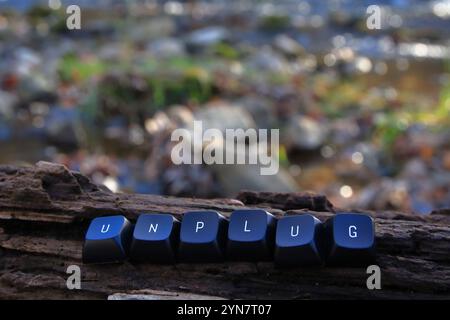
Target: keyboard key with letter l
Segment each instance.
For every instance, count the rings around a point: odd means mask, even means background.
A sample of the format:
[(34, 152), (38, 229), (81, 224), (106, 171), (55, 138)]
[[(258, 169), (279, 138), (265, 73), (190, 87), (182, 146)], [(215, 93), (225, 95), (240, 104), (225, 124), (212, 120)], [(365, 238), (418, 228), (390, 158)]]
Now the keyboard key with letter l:
[(226, 234), (228, 222), (224, 216), (215, 211), (192, 211), (184, 214), (181, 224), (180, 235), (179, 256), (180, 262), (220, 262), (224, 260), (224, 249), (226, 238)]
[(283, 217), (278, 220), (276, 229), (275, 248), (274, 258), (276, 266), (283, 267), (308, 266), (317, 265), (321, 265), (322, 261), (320, 253), (318, 240), (322, 222), (310, 214), (303, 214), (295, 216), (287, 216)]
[(132, 224), (123, 216), (118, 215), (114, 216), (99, 217), (92, 220), (86, 234), (83, 252), (83, 263), (100, 263), (117, 262), (125, 260), (127, 256), (131, 238), (132, 230)]
[(176, 263), (176, 253), (179, 235), (179, 229), (180, 223), (176, 218), (168, 214), (156, 214), (142, 214), (139, 216), (134, 229), (130, 252), (130, 258), (135, 261), (142, 261), (156, 263), (167, 264)]
[(272, 260), (274, 236), (276, 221), (275, 217), (271, 214), (264, 210), (254, 209), (256, 210), (237, 210), (231, 213), (228, 231), (228, 238), (227, 255), (231, 260), (246, 261)]
[(339, 213), (327, 220), (324, 225), (324, 246), (327, 255), (326, 264), (332, 266), (364, 266), (375, 261), (375, 229), (373, 219), (369, 216), (364, 214), (348, 213)]

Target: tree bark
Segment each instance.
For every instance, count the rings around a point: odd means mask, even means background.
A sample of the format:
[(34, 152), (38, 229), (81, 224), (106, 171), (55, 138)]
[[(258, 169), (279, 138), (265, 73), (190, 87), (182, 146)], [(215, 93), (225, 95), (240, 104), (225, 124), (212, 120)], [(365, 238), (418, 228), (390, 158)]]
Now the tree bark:
[[(229, 262), (214, 264), (192, 264), (158, 265), (129, 263), (98, 265), (82, 265), (81, 258), (84, 234), (91, 219), (96, 216), (121, 214), (134, 221), (139, 214), (145, 212), (160, 212), (181, 216), (185, 211), (211, 209), (229, 215), (234, 209), (251, 208), (264, 208), (277, 216), (302, 213), (306, 210), (323, 220), (342, 210), (334, 207), (325, 196), (308, 193), (283, 194), (243, 191), (234, 199), (219, 199), (209, 200), (133, 194), (115, 194), (92, 183), (81, 174), (69, 171), (64, 166), (42, 162), (33, 167), (0, 166), (0, 298), (7, 299), (60, 299), (130, 299), (199, 299), (206, 298), (243, 299), (294, 299), (341, 298), (450, 299), (450, 210), (436, 210), (427, 217), (398, 212), (366, 212), (374, 217), (376, 225), (377, 263), (381, 269), (381, 290), (368, 290), (366, 286), (366, 268), (311, 268), (275, 269), (272, 262), (245, 263)], [(69, 265), (80, 265), (82, 278), (81, 290), (68, 290), (66, 286), (66, 270)]]

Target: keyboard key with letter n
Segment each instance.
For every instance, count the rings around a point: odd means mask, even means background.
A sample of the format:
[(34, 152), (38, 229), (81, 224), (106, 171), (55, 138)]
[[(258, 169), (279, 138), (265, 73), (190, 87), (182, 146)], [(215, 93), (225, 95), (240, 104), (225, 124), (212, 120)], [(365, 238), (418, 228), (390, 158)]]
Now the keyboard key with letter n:
[(155, 263), (171, 264), (176, 262), (176, 253), (179, 235), (180, 222), (171, 215), (167, 214), (141, 214), (137, 221), (134, 229), (132, 242), (130, 252), (130, 258), (135, 261), (143, 261)]

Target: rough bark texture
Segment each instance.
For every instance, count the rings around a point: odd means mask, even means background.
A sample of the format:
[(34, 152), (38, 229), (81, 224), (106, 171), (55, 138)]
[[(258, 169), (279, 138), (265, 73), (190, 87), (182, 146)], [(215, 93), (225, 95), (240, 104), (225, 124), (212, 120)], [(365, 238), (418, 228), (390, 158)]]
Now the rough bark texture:
[[(308, 193), (286, 194), (243, 192), (236, 199), (223, 199), (211, 200), (176, 198), (148, 195), (114, 194), (90, 182), (85, 176), (67, 170), (64, 166), (41, 162), (35, 166), (18, 168), (6, 166), (0, 167), (0, 298), (103, 299), (153, 299), (272, 298), (276, 299), (321, 298), (429, 298), (450, 299), (450, 209), (437, 211), (426, 217), (396, 212), (369, 213), (376, 219), (377, 262), (382, 272), (382, 290), (367, 290), (365, 268), (299, 268), (288, 270), (275, 269), (271, 262), (250, 263), (182, 264), (166, 266), (128, 263), (104, 265), (82, 265), (81, 258), (84, 233), (91, 218), (103, 215), (122, 214), (134, 221), (140, 212), (160, 212), (181, 215), (185, 211), (199, 209), (213, 209), (227, 215), (236, 208), (254, 207), (265, 208), (276, 215), (293, 214), (308, 210), (323, 220), (342, 210), (334, 208), (326, 197)], [(66, 286), (66, 268), (73, 264), (82, 266), (82, 290), (68, 290)]]

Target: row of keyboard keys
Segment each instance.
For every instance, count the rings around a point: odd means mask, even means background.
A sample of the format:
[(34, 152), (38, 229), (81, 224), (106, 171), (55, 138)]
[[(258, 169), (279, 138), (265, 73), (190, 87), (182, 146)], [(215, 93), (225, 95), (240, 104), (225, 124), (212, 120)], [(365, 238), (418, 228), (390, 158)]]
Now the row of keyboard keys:
[(94, 218), (88, 230), (82, 259), (87, 263), (97, 263), (123, 260), (129, 255), (132, 260), (156, 263), (195, 262), (219, 262), (226, 259), (241, 261), (261, 261), (274, 259), (277, 266), (297, 266), (320, 265), (325, 262), (329, 265), (358, 265), (367, 263), (373, 260), (374, 252), (374, 228), (373, 221), (369, 216), (358, 214), (338, 214), (323, 223), (310, 214), (283, 217), (278, 219), (264, 210), (237, 210), (232, 213), (229, 220), (215, 211), (200, 211), (184, 213), (181, 223), (171, 215), (163, 214), (141, 214), (132, 233), (130, 221), (121, 216)]

